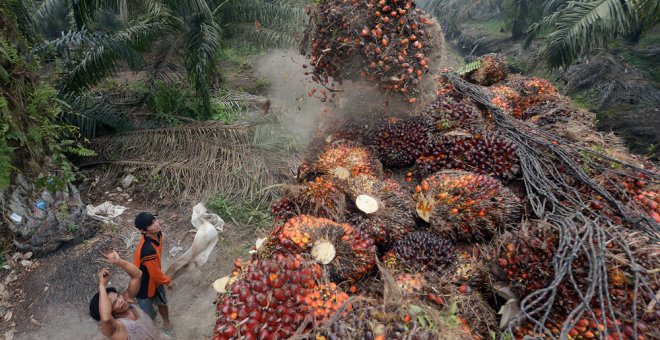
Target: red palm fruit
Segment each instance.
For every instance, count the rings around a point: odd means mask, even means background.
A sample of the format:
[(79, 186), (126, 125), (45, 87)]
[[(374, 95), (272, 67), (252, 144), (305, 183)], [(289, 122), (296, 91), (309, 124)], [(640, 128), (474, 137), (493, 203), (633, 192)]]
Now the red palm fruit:
[(372, 269), (375, 264), (375, 246), (372, 239), (360, 231), (345, 223), (340, 224), (324, 218), (318, 218), (302, 215), (289, 220), (284, 224), (283, 228), (273, 235), (281, 244), (292, 252), (307, 252), (328, 271), (331, 278), (335, 280), (357, 279)]
[(428, 127), (418, 118), (388, 118), (380, 121), (377, 126), (371, 138), (371, 144), (375, 149), (381, 162), (387, 167), (394, 168), (398, 168), (407, 167), (413, 165), (421, 153), (424, 146), (430, 138)]
[(423, 174), (430, 174), (445, 169), (464, 170), (487, 175), (503, 179), (513, 179), (520, 169), (515, 145), (508, 140), (494, 133), (488, 132), (481, 133), (476, 131), (464, 132), (466, 133), (447, 134), (431, 139), (427, 144), (422, 154), (417, 161), (419, 171)]
[(439, 172), (427, 178), (421, 182), (426, 184), (429, 190), (424, 190), (426, 186), (414, 195), (418, 216), (430, 223), (431, 229), (434, 233), (458, 240), (466, 240), (483, 239), (491, 237), (496, 230), (503, 228), (508, 224), (518, 218), (520, 211), (520, 202), (511, 192), (492, 177), (461, 171), (449, 171)]

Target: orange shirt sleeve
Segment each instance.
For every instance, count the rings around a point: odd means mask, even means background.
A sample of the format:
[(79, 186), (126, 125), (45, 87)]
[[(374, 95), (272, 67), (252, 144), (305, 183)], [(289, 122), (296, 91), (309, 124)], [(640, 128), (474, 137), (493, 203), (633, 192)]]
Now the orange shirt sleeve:
[(150, 279), (157, 284), (161, 284), (168, 285), (171, 280), (168, 276), (163, 273), (160, 267), (154, 257), (154, 259), (143, 260), (142, 264), (146, 267), (149, 273)]

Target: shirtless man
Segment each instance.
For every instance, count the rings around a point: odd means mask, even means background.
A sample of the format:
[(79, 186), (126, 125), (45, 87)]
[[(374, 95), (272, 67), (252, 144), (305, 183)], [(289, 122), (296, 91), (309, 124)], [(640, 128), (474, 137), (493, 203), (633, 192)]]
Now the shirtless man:
[(168, 336), (162, 333), (152, 320), (136, 303), (135, 298), (140, 288), (142, 273), (133, 263), (121, 259), (115, 250), (108, 250), (103, 252), (103, 257), (106, 263), (117, 265), (129, 275), (130, 279), (127, 290), (120, 294), (114, 287), (106, 287), (110, 277), (110, 268), (104, 268), (98, 273), (99, 291), (90, 301), (90, 314), (95, 320), (100, 321), (100, 327), (102, 334), (112, 340), (170, 340)]

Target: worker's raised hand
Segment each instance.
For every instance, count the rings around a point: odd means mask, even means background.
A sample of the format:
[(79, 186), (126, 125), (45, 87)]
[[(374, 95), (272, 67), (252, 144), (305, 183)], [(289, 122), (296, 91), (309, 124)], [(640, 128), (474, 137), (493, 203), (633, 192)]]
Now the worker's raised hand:
[(97, 275), (99, 282), (100, 285), (107, 286), (109, 279), (111, 275), (110, 270), (109, 268), (103, 268)]
[(106, 262), (110, 264), (117, 264), (121, 259), (117, 253), (113, 248), (106, 248), (102, 250), (102, 255), (105, 261)]

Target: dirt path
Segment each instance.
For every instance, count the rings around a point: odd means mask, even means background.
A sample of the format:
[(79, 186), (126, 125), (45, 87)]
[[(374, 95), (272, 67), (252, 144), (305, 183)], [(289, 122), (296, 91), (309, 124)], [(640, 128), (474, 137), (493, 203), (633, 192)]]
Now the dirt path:
[[(28, 274), (24, 283), (24, 300), (15, 308), (16, 333), (14, 339), (102, 339), (96, 323), (88, 314), (88, 302), (97, 289), (95, 275), (103, 265), (98, 259), (99, 250), (106, 245), (113, 245), (124, 259), (132, 259), (139, 237), (132, 225), (132, 217), (140, 210), (135, 207), (126, 211), (122, 216), (124, 221), (113, 227), (105, 227), (94, 237), (78, 245), (62, 250), (46, 258), (38, 259), (35, 268)], [(239, 256), (246, 257), (254, 239), (253, 233), (228, 222), (202, 273), (185, 272), (174, 280), (175, 288), (168, 292), (171, 319), (174, 326), (175, 339), (209, 339), (213, 329), (216, 292), (210, 286), (214, 280), (231, 272), (234, 259)], [(187, 232), (193, 228), (189, 221), (189, 213), (183, 209), (179, 211), (164, 211), (158, 216), (165, 221), (164, 233), (165, 237), (163, 257), (165, 263), (173, 259), (168, 252), (171, 247), (178, 245), (186, 249), (192, 244), (194, 233)], [(110, 284), (124, 290), (128, 277), (115, 267)]]

